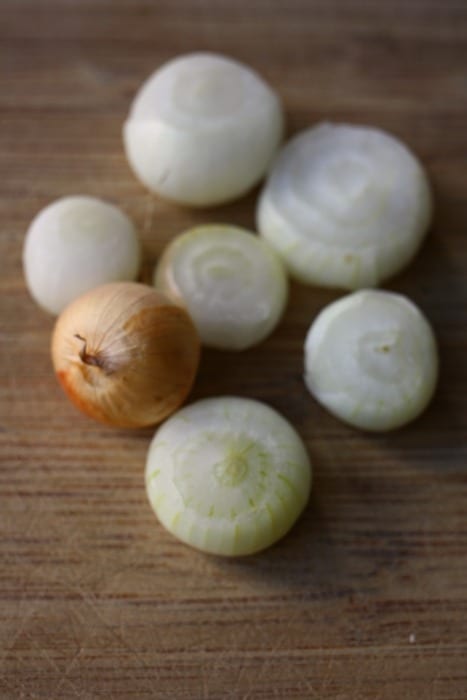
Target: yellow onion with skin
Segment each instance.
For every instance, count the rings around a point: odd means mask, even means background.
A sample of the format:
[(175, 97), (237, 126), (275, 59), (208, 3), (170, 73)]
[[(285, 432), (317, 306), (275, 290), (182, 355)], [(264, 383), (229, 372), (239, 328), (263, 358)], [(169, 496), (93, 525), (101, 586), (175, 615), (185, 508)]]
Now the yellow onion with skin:
[(158, 423), (175, 411), (183, 402), (189, 393), (195, 378), (200, 359), (200, 344), (197, 332), (187, 312), (152, 287), (132, 282), (116, 282), (101, 286), (81, 296), (66, 307), (56, 322), (52, 340), (52, 357), (55, 371), (64, 390), (73, 403), (86, 414), (97, 420), (114, 426), (134, 428)]

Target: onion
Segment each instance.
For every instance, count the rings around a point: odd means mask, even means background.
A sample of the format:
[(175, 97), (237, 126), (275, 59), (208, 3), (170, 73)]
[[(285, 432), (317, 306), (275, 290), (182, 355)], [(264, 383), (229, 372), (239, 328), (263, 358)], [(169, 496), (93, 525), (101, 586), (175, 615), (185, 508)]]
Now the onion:
[(396, 138), (377, 129), (344, 125), (323, 124), (300, 133), (285, 146), (274, 165), (258, 204), (257, 221), (259, 232), (282, 256), (291, 274), (304, 283), (351, 289), (375, 286), (407, 265), (419, 248), (431, 219), (431, 194), (426, 176), (416, 157)]
[(52, 340), (52, 359), (59, 381), (73, 403), (86, 414), (105, 423), (121, 427), (137, 427), (154, 424), (162, 420), (180, 406), (190, 391), (199, 364), (199, 340), (192, 322), (187, 313), (153, 288), (138, 283), (120, 282), (101, 286), (76, 299), (62, 313), (56, 323)]
[(305, 382), (312, 395), (332, 413), (351, 425), (367, 430), (382, 431), (397, 428), (416, 418), (430, 402), (436, 386), (438, 371), (438, 359), (436, 343), (431, 327), (421, 312), (411, 301), (399, 294), (372, 290), (363, 290), (346, 296), (326, 307), (311, 325), (305, 341)]
[(264, 176), (279, 145), (283, 129), (282, 109), (278, 98), (268, 85), (254, 72), (244, 65), (223, 56), (207, 53), (195, 53), (179, 57), (165, 64), (146, 81), (136, 96), (124, 127), (124, 141), (127, 157), (137, 177), (151, 190), (166, 198), (183, 204), (197, 206), (216, 205), (240, 196), (246, 192)]
[(311, 466), (303, 442), (289, 423), (271, 407), (254, 400), (234, 397), (220, 397), (199, 401), (178, 411), (157, 430), (149, 449), (146, 470), (146, 483), (149, 500), (159, 520), (172, 534), (193, 547), (215, 554), (233, 556), (251, 554), (271, 545), (288, 532), (306, 505), (311, 487)]
[(104, 201), (88, 196), (69, 196), (51, 203), (36, 216), (29, 227), (24, 244), (23, 261), (26, 282), (31, 295), (40, 306), (50, 313), (58, 314), (74, 299), (89, 290), (104, 283), (122, 280), (132, 280), (138, 275), (141, 254), (139, 241), (132, 223), (120, 209)]
[(188, 310), (198, 330), (202, 342), (207, 345), (223, 349), (242, 350), (258, 343), (271, 333), (281, 318), (287, 299), (288, 286), (283, 266), (278, 256), (265, 242), (250, 232), (237, 227), (217, 224), (200, 226), (189, 230), (172, 241), (165, 250), (155, 271), (154, 280), (155, 285)]

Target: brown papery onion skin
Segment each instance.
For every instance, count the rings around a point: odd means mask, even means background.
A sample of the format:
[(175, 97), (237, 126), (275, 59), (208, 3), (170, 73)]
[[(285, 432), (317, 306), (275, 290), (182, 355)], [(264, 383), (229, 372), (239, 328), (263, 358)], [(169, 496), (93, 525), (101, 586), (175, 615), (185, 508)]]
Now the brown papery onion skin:
[(158, 423), (175, 411), (186, 400), (194, 381), (200, 360), (200, 342), (194, 325), (187, 312), (152, 287), (132, 282), (117, 282), (100, 286), (75, 300), (59, 315), (52, 337), (52, 358), (55, 371), (64, 390), (73, 403), (88, 416), (109, 425), (128, 428), (142, 427)]

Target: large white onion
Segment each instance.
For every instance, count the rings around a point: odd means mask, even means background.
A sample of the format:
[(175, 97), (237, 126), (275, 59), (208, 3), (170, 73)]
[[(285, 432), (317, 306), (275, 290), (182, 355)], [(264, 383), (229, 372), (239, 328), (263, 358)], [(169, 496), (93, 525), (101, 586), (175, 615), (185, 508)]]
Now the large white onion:
[(258, 204), (257, 223), (259, 232), (282, 256), (293, 276), (306, 283), (349, 289), (375, 286), (407, 265), (418, 249), (427, 230), (431, 216), (431, 197), (428, 182), (421, 165), (412, 153), (395, 137), (374, 128), (324, 123), (299, 134), (284, 147), (274, 165)]
[(179, 203), (196, 206), (216, 205), (235, 198), (246, 192), (264, 176), (279, 145), (283, 129), (282, 109), (278, 98), (272, 90), (255, 72), (238, 62), (219, 55), (207, 53), (195, 53), (179, 57), (162, 66), (145, 82), (137, 94), (124, 127), (124, 140), (127, 157), (136, 175), (148, 188), (164, 197)]
[(156, 432), (148, 453), (146, 471), (146, 485), (150, 502), (161, 523), (174, 535), (189, 545), (210, 553), (231, 556), (251, 554), (270, 546), (290, 529), (306, 505), (311, 487), (311, 467), (305, 446), (297, 433), (287, 421), (271, 407), (254, 400), (234, 397), (219, 397), (200, 401), (182, 409), (169, 418)]

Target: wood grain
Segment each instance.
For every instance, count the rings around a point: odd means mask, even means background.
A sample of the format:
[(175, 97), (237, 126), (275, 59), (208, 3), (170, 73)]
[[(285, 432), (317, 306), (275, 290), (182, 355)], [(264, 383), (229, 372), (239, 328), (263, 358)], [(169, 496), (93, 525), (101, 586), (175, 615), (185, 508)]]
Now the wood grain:
[[(0, 552), (0, 697), (4, 699), (191, 698), (362, 700), (464, 700), (467, 696), (467, 281), (467, 7), (463, 0), (288, 0), (159, 0), (0, 0)], [(67, 402), (52, 374), (48, 348), (53, 321), (34, 306), (24, 286), (21, 264), (22, 241), (29, 221), (42, 206), (63, 194), (90, 193), (116, 202), (135, 220), (146, 248), (145, 279), (166, 240), (193, 223), (219, 220), (253, 227), (256, 192), (232, 205), (199, 213), (173, 207), (148, 194), (132, 176), (122, 152), (121, 127), (134, 91), (152, 70), (173, 55), (199, 48), (227, 53), (255, 67), (280, 92), (287, 110), (289, 134), (323, 119), (366, 123), (388, 129), (408, 142), (426, 164), (434, 187), (437, 210), (433, 229), (415, 263), (387, 286), (411, 296), (429, 315), (439, 339), (442, 373), (435, 402), (416, 423), (392, 435), (369, 436), (345, 427), (317, 406), (306, 392), (301, 377), (303, 335), (316, 312), (339, 293), (293, 285), (288, 311), (278, 331), (260, 347), (240, 354), (205, 351), (193, 398), (230, 393), (267, 400), (293, 422), (305, 440), (314, 463), (315, 481), (311, 503), (292, 533), (265, 554), (238, 561), (208, 557), (180, 545), (158, 525), (147, 503), (142, 478), (150, 431), (110, 431), (81, 416)]]

